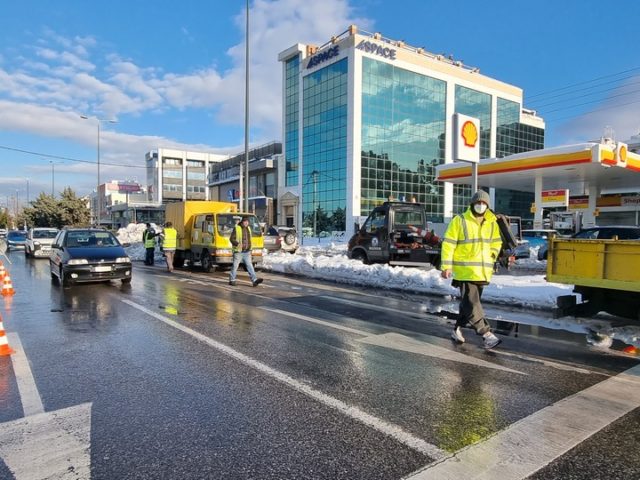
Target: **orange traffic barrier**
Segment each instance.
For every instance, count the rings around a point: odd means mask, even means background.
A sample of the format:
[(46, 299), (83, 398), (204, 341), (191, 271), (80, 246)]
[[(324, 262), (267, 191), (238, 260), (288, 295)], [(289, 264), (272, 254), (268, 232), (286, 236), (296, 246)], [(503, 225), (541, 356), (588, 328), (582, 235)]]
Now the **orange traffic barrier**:
[(3, 323), (1, 315), (0, 316), (0, 356), (7, 356), (12, 354), (16, 352), (9, 346), (7, 338), (4, 330)]
[(3, 284), (2, 289), (0, 293), (4, 296), (14, 295), (15, 291), (12, 285), (11, 279), (9, 274), (6, 274), (6, 275), (3, 280)]

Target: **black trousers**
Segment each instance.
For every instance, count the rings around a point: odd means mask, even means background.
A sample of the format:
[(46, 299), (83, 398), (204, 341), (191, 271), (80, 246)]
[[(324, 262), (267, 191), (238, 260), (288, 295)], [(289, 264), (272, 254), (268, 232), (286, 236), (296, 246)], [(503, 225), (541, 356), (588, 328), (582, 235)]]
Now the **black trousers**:
[(154, 265), (154, 259), (155, 247), (146, 248), (145, 264), (148, 265)]
[(457, 281), (458, 285), (460, 289), (461, 295), (459, 310), (459, 316), (456, 322), (456, 327), (463, 327), (469, 322), (479, 336), (490, 331), (490, 327), (485, 318), (483, 308), (481, 304), (481, 297), (484, 286), (480, 284), (476, 284), (471, 282)]

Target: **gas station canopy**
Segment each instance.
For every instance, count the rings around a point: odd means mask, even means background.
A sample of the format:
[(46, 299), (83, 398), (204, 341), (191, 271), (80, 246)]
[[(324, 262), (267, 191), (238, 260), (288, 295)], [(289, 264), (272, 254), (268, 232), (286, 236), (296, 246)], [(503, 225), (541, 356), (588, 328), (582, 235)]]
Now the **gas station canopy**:
[[(501, 158), (483, 159), (477, 164), (477, 186), (524, 191), (535, 193), (535, 202), (532, 208), (535, 228), (542, 228), (544, 201), (542, 192), (556, 190), (568, 191), (568, 195), (577, 196), (588, 195), (588, 205), (582, 218), (583, 227), (595, 225), (595, 219), (598, 214), (597, 201), (599, 194), (620, 191), (640, 191), (640, 155), (628, 151), (627, 145), (621, 142), (604, 141), (603, 143), (587, 143), (539, 150), (521, 153)], [(436, 170), (437, 180), (457, 184), (474, 185), (471, 163), (455, 162), (438, 166)]]

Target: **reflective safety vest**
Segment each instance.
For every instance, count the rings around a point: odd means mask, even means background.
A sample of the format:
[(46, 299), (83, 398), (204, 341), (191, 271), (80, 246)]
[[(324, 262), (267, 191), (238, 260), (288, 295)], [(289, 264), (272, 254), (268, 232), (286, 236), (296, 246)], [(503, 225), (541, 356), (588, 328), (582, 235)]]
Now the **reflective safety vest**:
[(502, 246), (502, 241), (496, 216), (489, 209), (485, 212), (483, 221), (479, 224), (469, 208), (462, 215), (458, 215), (453, 218), (445, 233), (441, 250), (441, 270), (452, 270), (454, 279), (461, 281), (489, 282), (493, 274), (495, 262)]
[(177, 246), (177, 232), (173, 227), (169, 227), (164, 229), (163, 249), (175, 249)]
[[(242, 252), (243, 229), (240, 224), (236, 224), (235, 229), (235, 240), (238, 244), (232, 247), (232, 252)], [(251, 250), (252, 243), (251, 240), (251, 231), (249, 227), (247, 228), (248, 240), (249, 250)]]
[(144, 245), (145, 248), (153, 248), (155, 247), (155, 243), (154, 234), (153, 234), (149, 231), (145, 230), (143, 233), (143, 237)]

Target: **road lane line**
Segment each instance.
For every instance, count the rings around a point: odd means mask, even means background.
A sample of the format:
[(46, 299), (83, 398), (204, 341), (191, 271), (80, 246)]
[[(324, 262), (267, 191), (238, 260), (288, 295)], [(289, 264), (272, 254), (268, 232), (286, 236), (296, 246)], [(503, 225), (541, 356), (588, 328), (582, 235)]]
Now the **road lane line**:
[(273, 308), (263, 307), (258, 307), (262, 310), (299, 319), (307, 322), (312, 323), (331, 328), (343, 331), (357, 335), (366, 336), (370, 336), (371, 333), (364, 331), (344, 326), (331, 322), (321, 320), (311, 317), (304, 315)]
[(122, 302), (147, 314), (159, 320), (169, 326), (179, 330), (193, 337), (244, 364), (308, 396), (321, 403), (342, 413), (351, 418), (384, 434), (421, 453), (437, 460), (446, 457), (447, 453), (435, 446), (405, 431), (400, 427), (371, 415), (356, 407), (348, 404), (312, 388), (307, 385), (252, 358), (187, 327), (132, 301), (122, 298), (117, 298)]
[[(318, 298), (322, 298), (336, 302), (358, 307), (364, 307), (370, 310), (375, 310), (385, 312), (390, 312), (396, 314), (401, 313), (397, 308), (387, 307), (379, 305), (357, 301), (350, 300), (341, 298), (324, 296), (318, 296)], [(424, 313), (419, 311), (403, 311), (402, 314), (413, 318), (424, 319)]]
[(10, 346), (11, 344), (16, 352), (11, 357), (14, 371), (24, 413), (27, 416), (43, 413), (44, 409), (29, 363), (18, 335), (16, 332), (7, 333)]
[(640, 364), (622, 373), (557, 402), (521, 420), (483, 441), (460, 450), (450, 457), (428, 465), (422, 470), (405, 478), (409, 480), (456, 480), (463, 479), (486, 480), (522, 480), (533, 474), (613, 422), (640, 406)]

